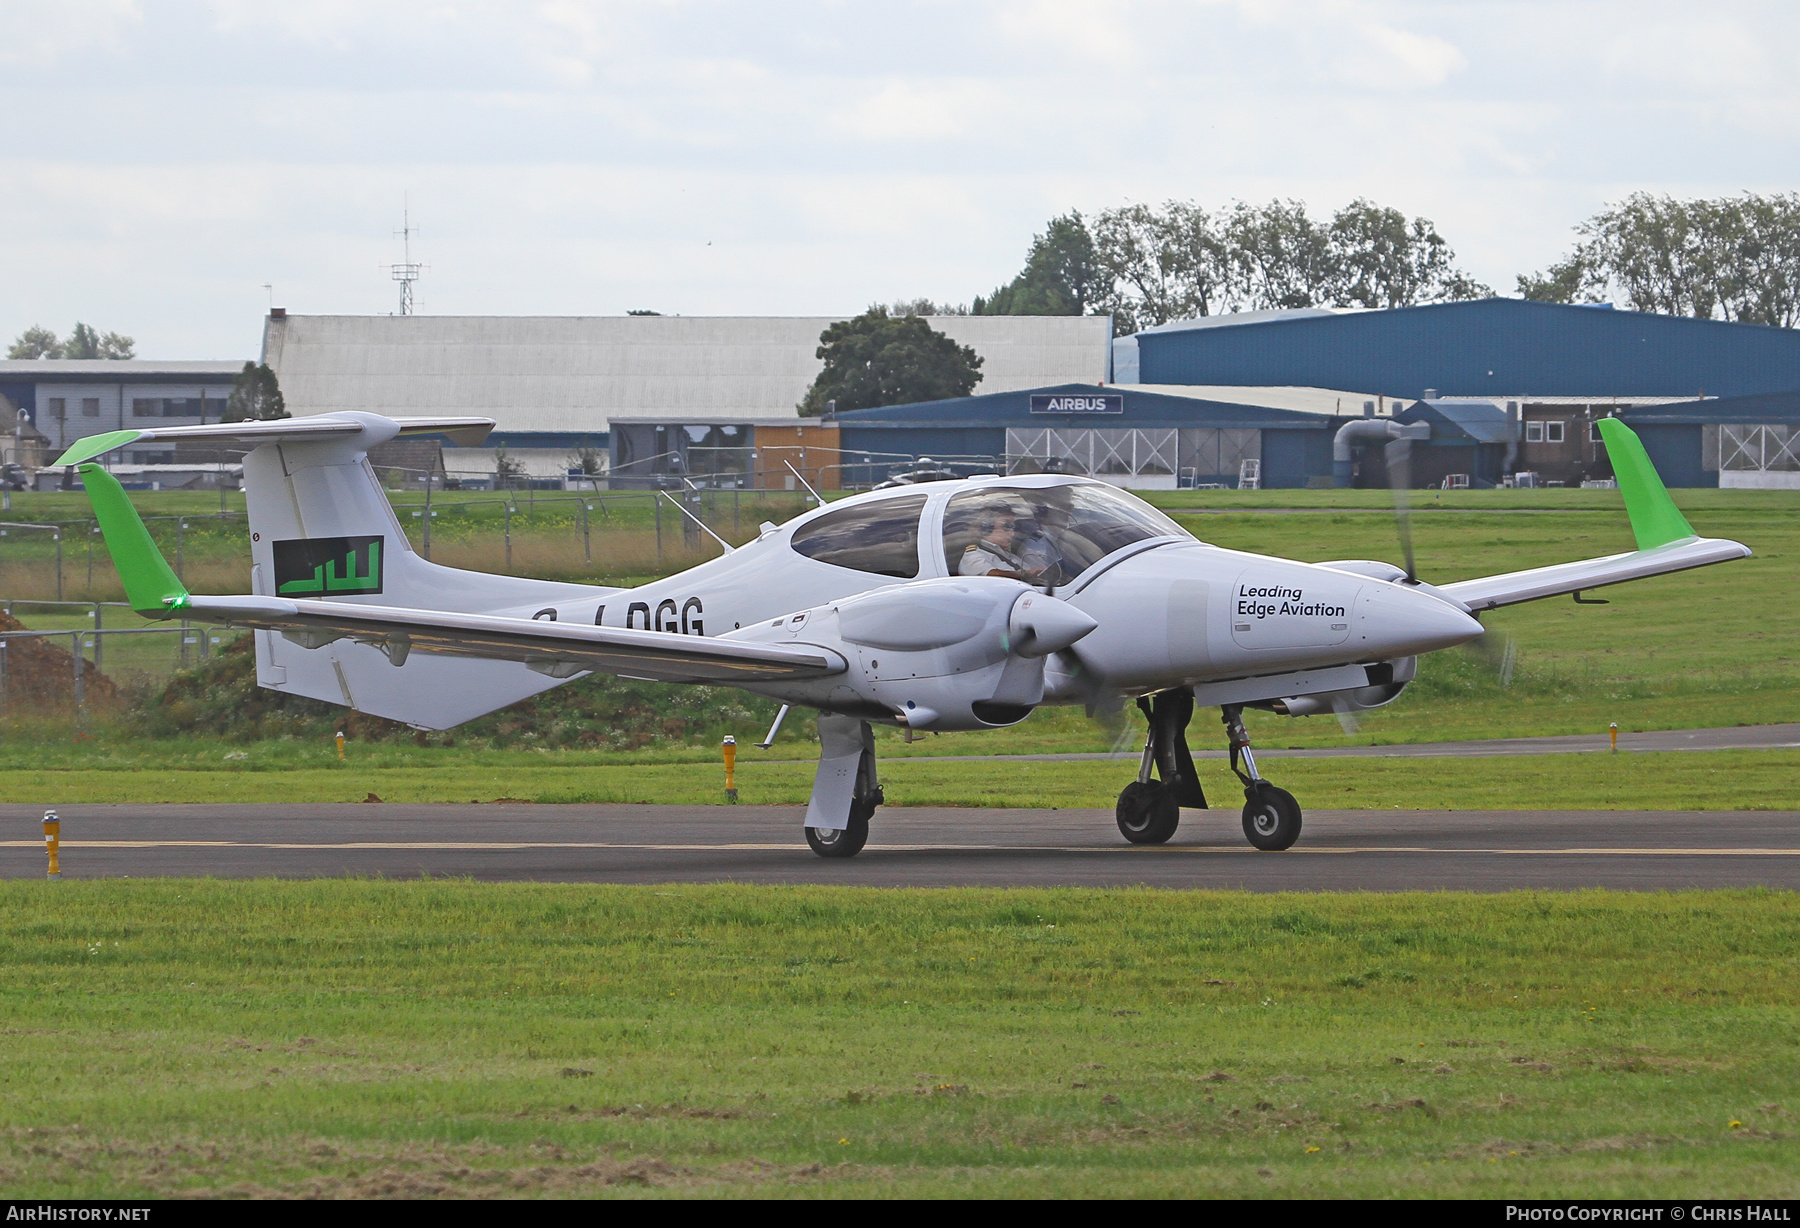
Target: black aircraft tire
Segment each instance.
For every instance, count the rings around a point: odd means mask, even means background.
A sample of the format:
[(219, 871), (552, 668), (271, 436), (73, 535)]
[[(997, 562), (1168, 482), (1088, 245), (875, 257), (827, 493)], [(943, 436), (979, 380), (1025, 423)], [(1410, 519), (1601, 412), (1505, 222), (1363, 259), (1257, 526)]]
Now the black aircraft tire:
[(1179, 805), (1172, 793), (1160, 782), (1139, 782), (1133, 781), (1120, 793), (1116, 808), (1116, 821), (1120, 832), (1127, 841), (1136, 844), (1165, 844), (1176, 832), (1179, 821)]
[(1302, 827), (1302, 812), (1295, 798), (1287, 791), (1262, 781), (1256, 788), (1246, 791), (1247, 803), (1243, 811), (1243, 827), (1246, 837), (1253, 846), (1262, 851), (1282, 851), (1292, 846), (1300, 836)]
[(865, 846), (869, 832), (869, 820), (875, 808), (873, 804), (857, 799), (852, 802), (847, 828), (839, 830), (806, 827), (805, 833), (808, 844), (817, 855), (823, 858), (848, 858), (856, 856)]

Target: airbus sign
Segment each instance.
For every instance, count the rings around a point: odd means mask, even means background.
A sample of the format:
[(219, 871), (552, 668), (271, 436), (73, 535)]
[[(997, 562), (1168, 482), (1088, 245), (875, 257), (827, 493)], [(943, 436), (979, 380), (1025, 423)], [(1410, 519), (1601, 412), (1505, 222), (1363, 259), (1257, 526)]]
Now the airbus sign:
[(1122, 394), (1033, 394), (1030, 398), (1030, 414), (1122, 414), (1124, 410), (1124, 399)]

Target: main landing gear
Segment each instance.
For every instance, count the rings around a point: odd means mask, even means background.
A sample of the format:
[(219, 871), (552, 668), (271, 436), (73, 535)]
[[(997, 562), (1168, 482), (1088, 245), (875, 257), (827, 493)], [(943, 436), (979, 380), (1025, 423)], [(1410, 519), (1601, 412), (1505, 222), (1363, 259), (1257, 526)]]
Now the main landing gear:
[[(1173, 690), (1137, 700), (1150, 725), (1137, 780), (1126, 786), (1117, 802), (1116, 819), (1121, 835), (1134, 844), (1162, 844), (1176, 833), (1180, 808), (1208, 808), (1184, 735), (1195, 705), (1187, 690)], [(1243, 722), (1241, 705), (1226, 705), (1221, 708), (1230, 754), (1230, 767), (1244, 785), (1243, 829), (1250, 843), (1259, 850), (1278, 851), (1291, 847), (1300, 835), (1303, 814), (1294, 796), (1260, 777)]]
[(1302, 825), (1302, 811), (1293, 795), (1260, 777), (1241, 716), (1241, 705), (1224, 705), (1221, 710), (1228, 740), (1231, 769), (1244, 785), (1246, 802), (1242, 815), (1244, 833), (1251, 844), (1261, 851), (1280, 851), (1291, 847), (1299, 837)]
[(806, 818), (805, 834), (809, 845), (818, 856), (826, 858), (850, 858), (861, 852), (868, 839), (869, 820), (885, 798), (877, 776), (873, 734), (869, 722), (850, 717), (822, 713), (818, 721), (821, 743), (821, 758)]

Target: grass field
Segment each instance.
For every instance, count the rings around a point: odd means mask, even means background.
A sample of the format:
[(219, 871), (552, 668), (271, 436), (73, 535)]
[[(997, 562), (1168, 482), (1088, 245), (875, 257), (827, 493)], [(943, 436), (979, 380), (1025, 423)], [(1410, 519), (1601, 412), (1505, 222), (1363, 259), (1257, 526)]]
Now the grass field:
[(1224, 1196), (1800, 1197), (1799, 904), (1787, 893), (1259, 896), (1095, 890), (951, 891), (477, 885), (457, 882), (130, 882), (0, 883), (0, 1020), (11, 1042), (0, 1053), (0, 1173), (11, 1198), (182, 1195)]
[[(90, 803), (362, 802), (368, 794), (393, 803), (470, 802), (506, 798), (545, 803), (723, 803), (723, 769), (665, 762), (573, 765), (550, 757), (501, 752), (455, 758), (397, 749), (337, 766), (260, 766), (252, 757), (227, 763), (212, 755), (165, 766), (143, 761), (128, 765), (0, 770), (0, 795), (10, 801), (50, 806)], [(1263, 773), (1294, 793), (1307, 809), (1739, 809), (1800, 810), (1800, 750), (1758, 750), (1463, 758), (1262, 759)], [(889, 760), (880, 769), (889, 806), (1110, 808), (1137, 768), (1135, 757), (1109, 762), (952, 762)], [(735, 781), (743, 804), (805, 805), (817, 767), (813, 761), (762, 762), (740, 757)], [(1202, 762), (1200, 776), (1214, 805), (1232, 813), (1242, 806), (1242, 792), (1222, 762)]]

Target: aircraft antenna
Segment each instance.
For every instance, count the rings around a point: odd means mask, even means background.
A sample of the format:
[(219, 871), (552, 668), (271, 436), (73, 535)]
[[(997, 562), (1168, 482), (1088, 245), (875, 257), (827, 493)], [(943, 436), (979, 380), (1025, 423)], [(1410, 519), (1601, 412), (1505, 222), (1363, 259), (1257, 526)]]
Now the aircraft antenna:
[(410, 225), (409, 202), (403, 200), (403, 228), (394, 235), (403, 239), (403, 262), (388, 266), (392, 279), (400, 284), (399, 314), (405, 316), (413, 314), (414, 308), (413, 286), (427, 266), (412, 261), (410, 254), (410, 236), (420, 231)]
[(665, 490), (658, 492), (699, 527), (722, 546), (726, 554), (734, 553), (735, 548), (727, 542), (709, 527), (697, 516), (685, 507), (681, 501), (677, 500)]
[(822, 506), (824, 501), (819, 494), (792, 463), (784, 460), (783, 463), (812, 496), (816, 502)]

